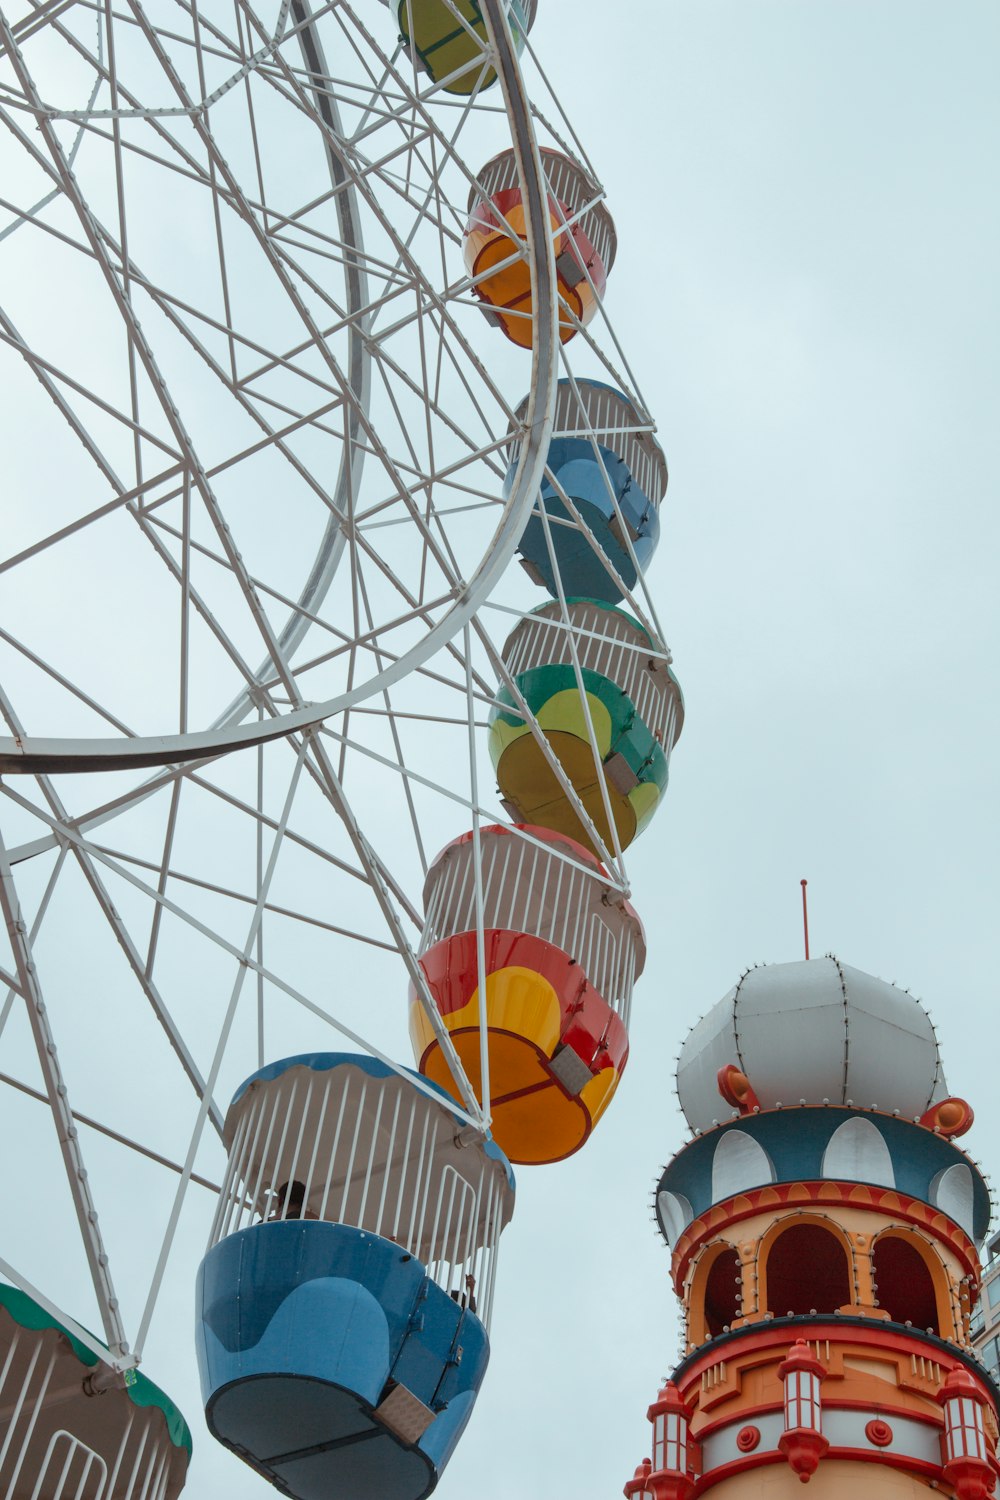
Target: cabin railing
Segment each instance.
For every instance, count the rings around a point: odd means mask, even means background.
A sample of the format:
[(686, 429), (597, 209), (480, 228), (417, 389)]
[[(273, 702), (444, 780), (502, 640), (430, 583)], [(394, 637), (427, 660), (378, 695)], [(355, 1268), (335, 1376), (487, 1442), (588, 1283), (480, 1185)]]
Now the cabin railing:
[(466, 1176), (438, 1158), (442, 1148), (451, 1148), (460, 1125), (419, 1091), (386, 1090), (379, 1079), (335, 1069), (324, 1072), (301, 1069), (254, 1089), (238, 1120), (211, 1234), (210, 1246), (244, 1228), (291, 1219), (323, 1220), (365, 1230), (393, 1241), (423, 1264), (429, 1277), (445, 1290), (464, 1293), (471, 1276), (480, 1317), (488, 1322), (501, 1221), (500, 1194), (504, 1169), (497, 1160), (469, 1151)]
[[(484, 927), (526, 933), (553, 944), (579, 963), (590, 983), (627, 1026), (633, 989), (639, 968), (638, 922), (627, 918), (612, 925), (603, 917), (620, 899), (593, 868), (574, 864), (562, 854), (507, 831), (503, 835), (481, 836)], [(442, 939), (476, 929), (475, 871), (472, 844), (455, 845), (442, 857), (437, 880), (431, 884), (419, 949), (421, 955)]]

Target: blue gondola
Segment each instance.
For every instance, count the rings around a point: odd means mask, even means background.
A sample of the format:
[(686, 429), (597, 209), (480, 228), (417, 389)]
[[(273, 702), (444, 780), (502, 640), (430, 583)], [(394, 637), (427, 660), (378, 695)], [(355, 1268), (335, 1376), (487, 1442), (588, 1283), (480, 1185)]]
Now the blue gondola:
[[(548, 451), (547, 470), (541, 491), (564, 593), (616, 604), (625, 596), (606, 567), (609, 562), (630, 593), (649, 563), (659, 539), (659, 507), (667, 487), (667, 466), (662, 450), (629, 399), (614, 388), (592, 380), (559, 381), (553, 435)], [(518, 549), (528, 573), (555, 598), (559, 597), (546, 529), (538, 513), (529, 520)], [(558, 483), (590, 529), (598, 548), (580, 531), (556, 489)], [(517, 450), (512, 446), (504, 494), (509, 494), (516, 470)], [(515, 425), (523, 416), (524, 402), (515, 415)]]
[(449, 1099), (367, 1057), (321, 1053), (290, 1059), (261, 1070), (240, 1089), (226, 1117), (229, 1170), (210, 1249), (197, 1277), (198, 1350), (208, 1426), (217, 1438), (288, 1495), (304, 1500), (419, 1500), (432, 1492), (469, 1418), (490, 1357), (487, 1326), (497, 1239), (513, 1208), (513, 1177), (505, 1158), (491, 1141), (468, 1136)]

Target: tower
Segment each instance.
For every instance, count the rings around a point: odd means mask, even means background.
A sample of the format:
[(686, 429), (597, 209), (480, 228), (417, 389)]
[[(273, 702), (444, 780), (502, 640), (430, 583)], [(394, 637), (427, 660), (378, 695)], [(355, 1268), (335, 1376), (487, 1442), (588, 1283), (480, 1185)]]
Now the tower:
[(680, 1055), (676, 1086), (692, 1137), (664, 1169), (655, 1195), (658, 1226), (672, 1252), (671, 1275), (684, 1315), (684, 1355), (647, 1414), (653, 1426), (651, 1459), (624, 1488), (632, 1500), (778, 1500), (810, 1482), (815, 1500), (902, 1500), (935, 1492), (962, 1500), (985, 1500), (995, 1489), (998, 1390), (972, 1351), (968, 1324), (979, 1286), (978, 1250), (987, 1230), (991, 1202), (983, 1174), (955, 1141), (973, 1122), (969, 1105), (947, 1094), (933, 1025), (911, 995), (829, 957), (751, 969), (691, 1032)]

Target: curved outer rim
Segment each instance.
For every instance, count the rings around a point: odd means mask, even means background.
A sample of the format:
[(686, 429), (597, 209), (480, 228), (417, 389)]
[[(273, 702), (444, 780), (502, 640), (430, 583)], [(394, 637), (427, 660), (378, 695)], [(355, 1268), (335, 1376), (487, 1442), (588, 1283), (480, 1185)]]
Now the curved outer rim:
[[(311, 615), (322, 606), (340, 563), (347, 539), (339, 518), (348, 508), (348, 496), (359, 491), (366, 447), (356, 440), (370, 413), (371, 360), (366, 339), (367, 321), (349, 317), (347, 378), (354, 400), (346, 404), (349, 415), (349, 442), (341, 460), (333, 509), (294, 612), (278, 635), (278, 645), (285, 659), (289, 661), (312, 625)], [(340, 238), (357, 255), (345, 257), (346, 309), (350, 315), (368, 302), (368, 280), (363, 265), (363, 240), (357, 195), (334, 143), (341, 135), (341, 121), (335, 98), (319, 84), (330, 75), (316, 26), (311, 22), (308, 0), (292, 0), (292, 11), (305, 64), (312, 76), (315, 104), (328, 129), (326, 153), (335, 199)], [(215, 729), (238, 723), (256, 707), (253, 687), (246, 687), (213, 725)], [(256, 684), (273, 672), (274, 664), (268, 656), (253, 675)]]
[(431, 657), (467, 624), (490, 594), (514, 554), (542, 480), (554, 414), (559, 346), (556, 337), (556, 279), (553, 242), (548, 229), (545, 179), (528, 100), (503, 0), (481, 0), (510, 124), (513, 147), (522, 184), (531, 267), (535, 332), (525, 436), (515, 479), (499, 525), (478, 568), (448, 612), (419, 643), (375, 676), (331, 699), (300, 707), (280, 716), (233, 725), (234, 704), (216, 728), (184, 734), (106, 739), (0, 737), (0, 775), (109, 771), (169, 765), (214, 756), (276, 740), (316, 724), (391, 687)]

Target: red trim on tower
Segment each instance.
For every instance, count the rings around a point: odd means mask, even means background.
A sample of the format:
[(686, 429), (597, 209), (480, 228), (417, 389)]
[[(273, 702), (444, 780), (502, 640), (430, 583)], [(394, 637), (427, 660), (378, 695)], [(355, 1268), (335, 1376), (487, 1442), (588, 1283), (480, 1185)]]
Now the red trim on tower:
[[(824, 1466), (838, 1461), (856, 1461), (866, 1465), (878, 1464), (909, 1472), (928, 1479), (941, 1481), (942, 1467), (920, 1459), (897, 1454), (887, 1449), (880, 1450), (830, 1446), (823, 1459)], [(786, 1462), (783, 1454), (776, 1450), (751, 1453), (705, 1472), (696, 1480), (692, 1495), (692, 1500), (710, 1492), (715, 1486), (735, 1476), (755, 1468)]]
[(964, 1273), (971, 1277), (977, 1288), (981, 1269), (973, 1242), (958, 1226), (939, 1211), (894, 1189), (824, 1179), (816, 1181), (771, 1184), (742, 1192), (712, 1206), (688, 1225), (674, 1247), (671, 1269), (676, 1295), (682, 1296), (684, 1281), (692, 1259), (704, 1241), (715, 1236), (723, 1229), (765, 1211), (789, 1208), (810, 1209), (838, 1206), (865, 1209), (925, 1229), (949, 1246), (960, 1260)]
[[(714, 1341), (688, 1359), (673, 1378), (688, 1401), (693, 1387), (700, 1384), (704, 1371), (725, 1360), (757, 1351), (786, 1349), (790, 1330), (787, 1324), (761, 1323), (746, 1326), (724, 1340)], [(884, 1354), (889, 1351), (907, 1358), (916, 1351), (926, 1356), (928, 1340), (915, 1330), (911, 1333), (881, 1322), (873, 1322), (869, 1327), (860, 1323), (818, 1318), (808, 1320), (807, 1334), (811, 1343), (828, 1341), (838, 1347), (847, 1344), (873, 1348)], [(932, 1358), (947, 1374), (956, 1369), (965, 1370), (980, 1389), (988, 1405), (993, 1405), (992, 1390), (984, 1373), (981, 1381), (957, 1349), (954, 1353), (934, 1341)], [(779, 1409), (774, 1405), (747, 1410), (746, 1416), (754, 1412)]]

